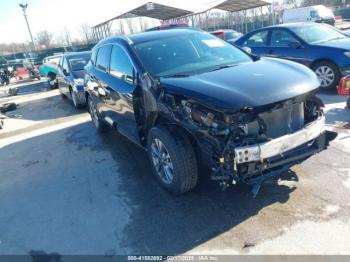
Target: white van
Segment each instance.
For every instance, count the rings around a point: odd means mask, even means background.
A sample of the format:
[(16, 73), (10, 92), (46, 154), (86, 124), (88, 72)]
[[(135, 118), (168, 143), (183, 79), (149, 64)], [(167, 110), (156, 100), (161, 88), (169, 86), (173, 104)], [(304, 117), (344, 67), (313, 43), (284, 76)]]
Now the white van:
[(310, 6), (301, 8), (289, 9), (285, 10), (283, 13), (283, 23), (305, 22), (311, 22), (326, 23), (332, 25), (336, 24), (335, 23), (335, 18), (334, 14), (332, 10), (322, 5), (318, 5), (314, 6)]

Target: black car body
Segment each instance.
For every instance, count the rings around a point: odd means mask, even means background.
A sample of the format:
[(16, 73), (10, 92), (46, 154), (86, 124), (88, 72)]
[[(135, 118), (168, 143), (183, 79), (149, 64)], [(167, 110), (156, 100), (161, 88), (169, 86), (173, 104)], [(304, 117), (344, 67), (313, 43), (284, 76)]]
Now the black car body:
[(171, 30), (149, 32), (123, 37), (115, 37), (102, 40), (93, 48), (91, 60), (85, 69), (88, 75), (88, 97), (89, 109), (93, 122), (98, 130), (105, 131), (111, 127), (148, 150), (156, 177), (165, 188), (175, 193), (183, 193), (193, 188), (197, 182), (197, 159), (205, 159), (210, 165), (212, 171), (211, 178), (219, 182), (223, 187), (240, 182), (256, 185), (255, 190), (266, 179), (277, 174), (326, 147), (328, 140), (324, 127), (323, 104), (314, 93), (320, 84), (315, 74), (307, 68), (294, 62), (276, 59), (255, 57), (205, 32), (191, 29), (175, 29)]
[(85, 51), (87, 52), (80, 52), (67, 54), (62, 56), (59, 62), (57, 70), (57, 74), (56, 79), (59, 90), (62, 95), (72, 100), (73, 104), (76, 108), (86, 105), (86, 90), (84, 78), (85, 78), (85, 72), (84, 68), (89, 61), (90, 60), (91, 52)]
[(293, 23), (289, 24), (284, 24), (263, 28), (249, 33), (238, 39), (236, 43), (238, 46), (251, 48), (252, 52), (257, 55), (291, 60), (302, 64), (312, 69), (319, 77), (321, 84), (321, 88), (326, 89), (334, 89), (339, 83), (341, 77), (350, 74), (350, 38), (332, 26), (315, 23)]

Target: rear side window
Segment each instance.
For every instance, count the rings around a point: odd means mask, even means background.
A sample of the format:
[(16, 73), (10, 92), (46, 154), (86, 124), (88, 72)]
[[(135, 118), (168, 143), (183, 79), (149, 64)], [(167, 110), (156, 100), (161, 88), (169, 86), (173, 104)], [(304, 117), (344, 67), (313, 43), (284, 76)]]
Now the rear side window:
[(111, 46), (109, 45), (107, 45), (100, 48), (99, 48), (96, 61), (96, 67), (101, 70), (106, 72), (109, 64), (110, 56), (110, 52)]
[(112, 47), (112, 49), (110, 67), (110, 74), (115, 77), (120, 79), (128, 83), (133, 83), (133, 66), (126, 52), (120, 47), (116, 45)]
[(253, 47), (262, 47), (267, 46), (267, 42), (268, 30), (264, 30), (256, 33), (249, 37), (243, 44), (244, 46)]

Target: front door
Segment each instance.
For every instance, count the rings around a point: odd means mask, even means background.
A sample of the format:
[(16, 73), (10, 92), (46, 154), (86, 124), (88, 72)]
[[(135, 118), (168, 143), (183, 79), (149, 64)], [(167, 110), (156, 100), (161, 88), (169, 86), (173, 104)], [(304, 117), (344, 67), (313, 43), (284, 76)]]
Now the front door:
[(269, 56), (279, 58), (286, 59), (303, 64), (309, 66), (312, 61), (311, 59), (308, 59), (308, 53), (307, 48), (304, 47), (299, 39), (296, 38), (292, 33), (285, 29), (273, 29), (271, 33), (270, 44)]
[(114, 117), (117, 123), (118, 131), (132, 140), (138, 143), (140, 142), (134, 113), (133, 98), (133, 94), (136, 87), (135, 74), (135, 70), (126, 50), (120, 45), (117, 44), (112, 46), (111, 56), (109, 68), (110, 82), (108, 86), (108, 92), (113, 102)]
[(68, 60), (64, 57), (62, 57), (62, 59), (58, 67), (58, 72), (57, 76), (58, 86), (61, 92), (66, 95), (69, 95), (69, 87), (67, 79), (69, 77), (70, 71), (68, 63)]

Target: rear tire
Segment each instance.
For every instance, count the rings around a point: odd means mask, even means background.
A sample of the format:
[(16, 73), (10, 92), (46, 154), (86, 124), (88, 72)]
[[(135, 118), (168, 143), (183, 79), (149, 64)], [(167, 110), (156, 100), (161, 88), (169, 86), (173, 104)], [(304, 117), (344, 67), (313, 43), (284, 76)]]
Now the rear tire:
[(198, 179), (198, 171), (197, 162), (194, 149), (189, 140), (185, 135), (170, 131), (166, 126), (158, 126), (150, 129), (148, 136), (148, 145), (147, 145), (149, 157), (153, 167), (153, 172), (159, 182), (165, 189), (174, 194), (182, 194), (191, 190), (196, 186)]
[(99, 133), (104, 133), (108, 132), (110, 128), (109, 127), (105, 122), (100, 119), (100, 116), (97, 111), (96, 106), (93, 100), (89, 95), (88, 98), (88, 110), (90, 114), (92, 121), (95, 127)]
[(321, 61), (312, 67), (313, 71), (315, 72), (319, 79), (321, 83), (320, 88), (322, 90), (334, 90), (339, 83), (341, 77), (341, 73), (336, 65), (330, 62), (325, 61)]
[[(48, 76), (49, 80), (48, 78), (48, 83), (51, 89), (55, 89), (58, 88), (58, 84), (56, 79), (56, 75), (52, 73), (49, 73)], [(42, 78), (39, 76), (40, 78), (38, 78), (39, 80)]]

